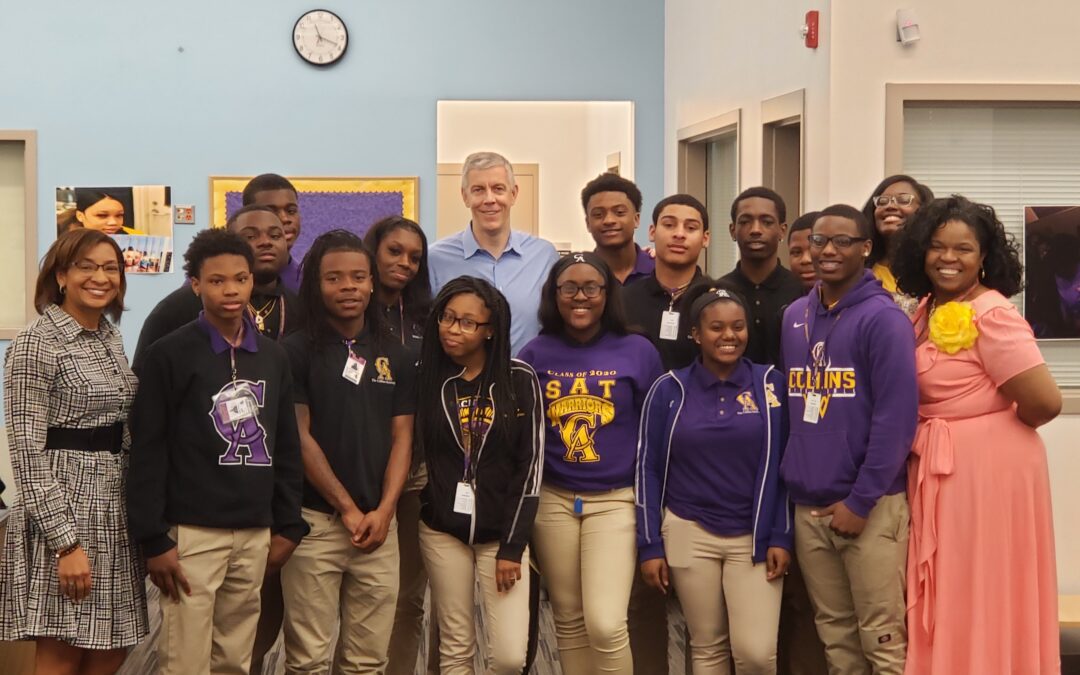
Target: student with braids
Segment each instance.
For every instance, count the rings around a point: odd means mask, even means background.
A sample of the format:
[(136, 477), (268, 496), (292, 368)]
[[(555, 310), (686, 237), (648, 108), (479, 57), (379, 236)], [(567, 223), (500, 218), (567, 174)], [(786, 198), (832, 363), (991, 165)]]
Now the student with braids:
[(328, 672), (331, 664), (330, 646), (340, 627), (335, 673), (373, 673), (385, 670), (398, 586), (398, 551), (395, 512), (409, 469), (412, 442), (415, 357), (381, 328), (381, 309), (372, 302), (376, 271), (375, 259), (355, 234), (337, 229), (318, 236), (305, 258), (300, 289), (307, 327), (285, 341), (293, 373), (295, 408), (305, 475), (302, 516), (312, 528), (281, 573), (284, 602), (285, 667), (288, 672)]
[(627, 610), (636, 570), (635, 521), (633, 486), (634, 458), (641, 409), (647, 391), (662, 370), (658, 352), (645, 336), (628, 334), (621, 301), (622, 285), (598, 253), (573, 253), (559, 260), (550, 272), (542, 294), (540, 308), (541, 335), (526, 345), (519, 356), (536, 370), (544, 393), (547, 421), (545, 476), (535, 528), (535, 548), (551, 599), (563, 674), (570, 675), (613, 673), (632, 675), (634, 669), (627, 624)]
[(425, 327), (418, 381), (417, 433), (428, 465), (428, 482), (422, 494), (420, 544), (431, 587), (440, 634), (440, 662), (442, 675), (471, 674), (476, 644), (473, 594), (478, 576), (487, 627), (487, 674), (517, 675), (525, 664), (528, 636), (529, 608), (528, 544), (536, 511), (542, 474), (544, 436), (539, 385), (532, 367), (510, 357), (510, 310), (505, 298), (486, 281), (463, 275), (446, 283), (437, 296)]
[(772, 366), (755, 364), (743, 356), (749, 340), (750, 313), (744, 300), (734, 290), (707, 282), (690, 289), (684, 299), (699, 355), (690, 366), (662, 375), (651, 388), (643, 408), (638, 456), (638, 543), (642, 574), (650, 585), (666, 594), (673, 583), (687, 620), (694, 675), (730, 673), (732, 659), (740, 675), (775, 674), (778, 626), (783, 577), (790, 561), (792, 526), (786, 491), (779, 478), (779, 464), (787, 435), (785, 377)]

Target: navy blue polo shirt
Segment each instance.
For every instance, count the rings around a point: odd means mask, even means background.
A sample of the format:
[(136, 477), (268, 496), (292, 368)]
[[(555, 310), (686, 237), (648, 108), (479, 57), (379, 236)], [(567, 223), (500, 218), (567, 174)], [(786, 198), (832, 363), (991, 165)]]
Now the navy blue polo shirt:
[(679, 517), (697, 522), (708, 531), (723, 536), (749, 535), (753, 530), (753, 507), (760, 458), (764, 448), (765, 422), (760, 411), (767, 402), (755, 400), (750, 362), (742, 360), (727, 380), (719, 380), (697, 359), (691, 366), (683, 406), (672, 434), (665, 505)]
[[(415, 408), (415, 360), (398, 341), (388, 338), (378, 343), (366, 329), (350, 341), (339, 336), (319, 336), (313, 341), (308, 328), (288, 336), (284, 343), (293, 373), (295, 403), (308, 405), (310, 415), (310, 433), (322, 450), (333, 472), (362, 511), (372, 510), (379, 505), (392, 442), (392, 418), (401, 415), (413, 415)], [(311, 483), (305, 480), (302, 506), (330, 514), (335, 510)], [(359, 383), (355, 384), (342, 376), (350, 350), (365, 362)]]

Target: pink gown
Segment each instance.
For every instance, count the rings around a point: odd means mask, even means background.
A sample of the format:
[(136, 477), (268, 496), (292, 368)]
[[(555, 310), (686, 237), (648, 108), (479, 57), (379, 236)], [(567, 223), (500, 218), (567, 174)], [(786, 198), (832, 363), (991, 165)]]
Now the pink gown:
[[(907, 578), (909, 647), (905, 675), (1058, 675), (1060, 670), (1056, 567), (1046, 450), (1037, 432), (1020, 421), (1011, 402), (997, 390), (1001, 384), (1044, 361), (1029, 326), (1009, 301), (991, 290), (972, 300), (979, 334), (975, 346), (949, 356), (927, 340), (917, 347), (916, 360), (920, 398), (920, 418), (909, 467), (911, 522)], [(922, 334), (927, 317), (925, 301), (913, 318), (917, 335)]]

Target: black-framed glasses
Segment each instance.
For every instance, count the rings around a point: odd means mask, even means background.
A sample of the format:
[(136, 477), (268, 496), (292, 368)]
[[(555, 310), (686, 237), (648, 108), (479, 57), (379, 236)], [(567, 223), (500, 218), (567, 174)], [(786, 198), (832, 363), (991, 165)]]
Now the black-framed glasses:
[(909, 193), (900, 193), (893, 195), (879, 195), (874, 198), (873, 202), (875, 206), (880, 208), (888, 206), (891, 202), (901, 206), (909, 206), (917, 201), (917, 195)]
[(119, 275), (121, 271), (119, 264), (115, 262), (110, 262), (102, 264), (98, 264), (88, 260), (81, 260), (72, 264), (71, 267), (76, 269), (85, 274), (90, 275), (95, 274), (100, 268), (106, 275), (113, 276)]
[(825, 248), (831, 241), (837, 249), (847, 249), (857, 242), (867, 241), (870, 238), (864, 237), (855, 237), (847, 235), (838, 235), (828, 236), (821, 234), (812, 234), (808, 237), (810, 246), (814, 248), (821, 249)]
[(572, 282), (566, 282), (556, 287), (559, 293), (564, 299), (572, 299), (580, 292), (584, 293), (586, 298), (591, 299), (598, 297), (605, 288), (605, 285), (590, 282), (582, 285)]
[(438, 317), (438, 323), (445, 328), (451, 328), (456, 322), (463, 334), (475, 334), (479, 327), (490, 325), (490, 322), (481, 322), (465, 317), (459, 317), (444, 310)]

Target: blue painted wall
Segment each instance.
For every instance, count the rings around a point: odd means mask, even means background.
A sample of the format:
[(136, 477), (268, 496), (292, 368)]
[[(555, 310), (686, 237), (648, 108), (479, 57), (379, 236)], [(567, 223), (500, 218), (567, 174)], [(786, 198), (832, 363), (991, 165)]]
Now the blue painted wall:
[[(648, 205), (662, 197), (664, 0), (385, 0), (381, 2), (332, 0), (186, 0), (168, 3), (139, 0), (34, 3), (8, 1), (0, 14), (0, 128), (39, 131), (39, 256), (55, 236), (53, 188), (59, 185), (167, 184), (173, 187), (173, 202), (196, 204), (197, 225), (175, 227), (177, 254), (182, 253), (194, 232), (208, 225), (210, 174), (252, 175), (267, 171), (297, 175), (420, 175), (420, 221), (431, 236), (435, 225), (425, 218), (435, 212), (436, 101), (442, 99), (537, 100), (632, 100), (635, 104), (636, 176)], [(343, 61), (326, 71), (303, 64), (291, 46), (291, 28), (301, 13), (317, 6), (337, 12), (349, 25), (350, 45)], [(143, 319), (158, 300), (181, 283), (182, 273), (130, 279), (127, 312), (121, 326), (130, 355)]]

